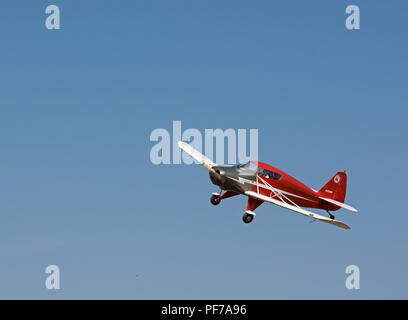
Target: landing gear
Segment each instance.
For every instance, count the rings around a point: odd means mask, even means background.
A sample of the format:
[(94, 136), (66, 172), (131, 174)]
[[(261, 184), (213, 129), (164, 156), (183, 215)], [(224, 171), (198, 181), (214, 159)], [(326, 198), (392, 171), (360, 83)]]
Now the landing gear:
[(217, 205), (219, 204), (221, 200), (219, 199), (220, 195), (214, 194), (212, 194), (210, 200), (210, 201), (213, 205)]
[(252, 221), (254, 217), (252, 214), (245, 213), (243, 216), (243, 222), (248, 224), (248, 223), (252, 222)]
[(332, 214), (327, 210), (326, 210), (330, 217), (330, 219), (334, 220), (335, 218), (336, 217)]

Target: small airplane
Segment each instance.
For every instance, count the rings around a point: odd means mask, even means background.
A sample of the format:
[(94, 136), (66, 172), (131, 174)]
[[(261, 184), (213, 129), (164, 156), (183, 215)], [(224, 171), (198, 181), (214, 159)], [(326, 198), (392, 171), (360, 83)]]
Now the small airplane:
[[(250, 223), (256, 214), (254, 210), (264, 202), (268, 202), (296, 212), (313, 219), (312, 222), (317, 220), (345, 229), (351, 229), (346, 223), (336, 220), (334, 216), (330, 211), (335, 211), (341, 208), (357, 212), (356, 209), (344, 203), (346, 193), (347, 177), (346, 172), (338, 172), (318, 191), (310, 188), (294, 178), (282, 171), (265, 163), (253, 161), (233, 166), (219, 166), (188, 144), (182, 141), (178, 141), (178, 146), (195, 160), (208, 169), (211, 182), (221, 188), (220, 192), (212, 194), (210, 200), (213, 205), (217, 205), (224, 199), (241, 194), (248, 197), (247, 208), (243, 217), (244, 223)], [(302, 208), (313, 208), (326, 210), (329, 215), (329, 218), (304, 209)]]

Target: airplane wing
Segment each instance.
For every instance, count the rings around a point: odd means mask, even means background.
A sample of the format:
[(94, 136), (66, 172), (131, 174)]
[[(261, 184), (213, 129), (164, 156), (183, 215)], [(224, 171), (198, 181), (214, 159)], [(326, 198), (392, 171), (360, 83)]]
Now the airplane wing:
[(319, 197), (319, 199), (321, 199), (330, 203), (335, 204), (335, 205), (346, 209), (354, 212), (358, 212), (358, 210), (346, 204), (335, 200), (322, 197)]
[(213, 166), (215, 166), (215, 163), (190, 145), (182, 141), (178, 141), (178, 146), (185, 152), (190, 155), (193, 159), (197, 161), (209, 170), (211, 171)]
[(345, 229), (350, 229), (350, 227), (346, 224), (340, 221), (328, 218), (312, 212), (290, 204), (284, 202), (264, 195), (251, 191), (247, 191), (244, 193), (248, 196), (277, 205), (301, 214), (314, 219)]

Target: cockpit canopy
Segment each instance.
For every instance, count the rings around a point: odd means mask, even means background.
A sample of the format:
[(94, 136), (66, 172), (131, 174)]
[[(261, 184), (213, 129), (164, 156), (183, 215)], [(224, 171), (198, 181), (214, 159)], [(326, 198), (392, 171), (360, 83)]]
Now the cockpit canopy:
[(247, 170), (256, 173), (261, 177), (269, 179), (278, 180), (283, 177), (278, 173), (260, 167), (258, 172), (258, 166), (253, 162), (249, 161), (238, 165), (237, 168)]
[(282, 176), (279, 174), (275, 172), (261, 168), (260, 169), (258, 174), (260, 177), (264, 177), (270, 179), (277, 180), (281, 179)]
[(253, 162), (249, 161), (248, 162), (238, 165), (237, 168), (242, 169), (244, 170), (242, 171), (248, 171), (252, 173), (256, 173), (261, 177), (268, 178), (266, 179), (280, 180), (282, 176), (278, 173), (263, 168), (259, 168), (259, 172), (258, 170), (258, 166)]

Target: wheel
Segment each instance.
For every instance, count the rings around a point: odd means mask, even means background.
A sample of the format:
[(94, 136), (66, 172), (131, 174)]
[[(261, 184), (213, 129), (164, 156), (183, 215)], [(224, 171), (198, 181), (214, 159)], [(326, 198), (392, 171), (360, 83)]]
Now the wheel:
[(214, 194), (212, 195), (211, 196), (210, 200), (213, 205), (217, 205), (221, 202), (220, 201), (218, 198), (219, 196)]
[(252, 222), (252, 221), (254, 217), (253, 215), (246, 213), (243, 216), (243, 221), (244, 223), (248, 223)]

